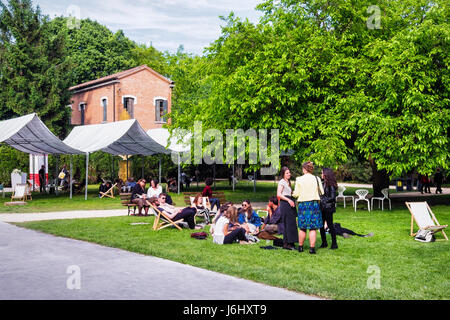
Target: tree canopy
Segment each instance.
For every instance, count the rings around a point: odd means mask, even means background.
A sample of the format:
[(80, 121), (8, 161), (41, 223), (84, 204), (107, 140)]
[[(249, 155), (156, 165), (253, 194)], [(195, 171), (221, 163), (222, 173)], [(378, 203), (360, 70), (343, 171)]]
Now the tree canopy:
[(419, 0), (383, 0), (376, 2), (380, 10), (379, 28), (369, 27), (371, 16), (366, 3), (353, 1), (311, 0), (298, 1), (290, 0), (273, 1), (269, 0), (257, 6), (264, 14), (258, 25), (237, 18), (232, 14), (225, 18), (221, 36), (208, 49), (203, 68), (208, 71), (202, 83), (211, 90), (205, 99), (203, 94), (189, 113), (174, 111), (174, 125), (189, 128), (194, 120), (203, 120), (203, 128), (216, 128), (224, 132), (227, 128), (280, 128), (280, 149), (294, 149), (298, 160), (310, 159), (319, 165), (335, 167), (345, 162), (351, 154), (371, 162), (375, 174), (382, 173), (386, 176), (399, 176), (414, 169), (421, 173), (430, 174), (438, 167), (449, 168), (449, 97), (448, 56), (449, 48), (448, 8), (443, 1)]

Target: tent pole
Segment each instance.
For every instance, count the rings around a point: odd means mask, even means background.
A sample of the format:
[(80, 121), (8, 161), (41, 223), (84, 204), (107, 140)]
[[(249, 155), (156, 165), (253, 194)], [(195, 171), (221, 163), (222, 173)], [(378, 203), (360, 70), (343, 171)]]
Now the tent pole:
[(55, 194), (57, 197), (58, 193), (58, 178), (59, 162), (59, 155), (55, 155), (55, 178), (54, 182), (55, 188)]
[(233, 162), (232, 169), (232, 173), (233, 171), (232, 178), (232, 188), (234, 189), (232, 189), (234, 192), (235, 188), (235, 169), (234, 164)]
[(85, 200), (87, 200), (88, 183), (88, 171), (89, 157), (89, 153), (86, 153), (86, 174), (85, 179), (86, 177), (85, 188)]
[(178, 191), (178, 194), (180, 194), (180, 180), (181, 176), (180, 169), (180, 153), (178, 153), (178, 189), (177, 187)]
[(160, 184), (161, 182), (161, 154), (159, 157), (159, 180), (158, 180)]
[(70, 155), (70, 199), (72, 199), (73, 193), (72, 187), (73, 183), (73, 174), (72, 155)]
[(256, 172), (254, 169), (254, 184), (253, 182), (254, 186), (254, 192), (256, 192)]
[(213, 169), (213, 177), (214, 187), (214, 191), (216, 189), (215, 174), (216, 165), (214, 162)]
[(142, 158), (142, 167), (141, 178), (144, 178), (144, 166), (145, 160), (143, 155)]
[(127, 175), (126, 173), (127, 177), (127, 182), (129, 178), (129, 176), (128, 171), (129, 173), (128, 164), (129, 166), (128, 159), (128, 155), (126, 155), (126, 167)]
[(35, 190), (35, 156), (36, 155), (32, 154), (32, 158), (33, 164), (32, 162), (33, 180), (33, 193)]

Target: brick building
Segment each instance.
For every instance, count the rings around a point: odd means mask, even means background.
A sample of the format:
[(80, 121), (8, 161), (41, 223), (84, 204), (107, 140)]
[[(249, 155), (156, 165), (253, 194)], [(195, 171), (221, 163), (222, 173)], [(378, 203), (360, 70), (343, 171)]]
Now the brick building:
[(155, 128), (161, 128), (167, 121), (165, 115), (171, 111), (171, 93), (175, 83), (145, 65), (137, 67), (101, 78), (71, 87), (72, 97), (70, 106), (72, 110), (71, 125), (78, 125), (95, 124), (118, 121), (131, 118), (137, 119), (140, 124), (146, 131)]

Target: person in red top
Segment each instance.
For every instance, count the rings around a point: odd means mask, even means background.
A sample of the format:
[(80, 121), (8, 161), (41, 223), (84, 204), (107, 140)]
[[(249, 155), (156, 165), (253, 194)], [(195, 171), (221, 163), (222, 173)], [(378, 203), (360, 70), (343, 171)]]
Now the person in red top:
[(208, 197), (211, 205), (211, 210), (213, 210), (214, 206), (217, 206), (217, 210), (219, 210), (220, 206), (220, 202), (218, 198), (213, 198), (212, 195), (212, 190), (211, 186), (213, 183), (213, 179), (211, 178), (207, 178), (205, 182), (206, 184), (206, 185), (202, 193), (203, 198), (204, 197)]

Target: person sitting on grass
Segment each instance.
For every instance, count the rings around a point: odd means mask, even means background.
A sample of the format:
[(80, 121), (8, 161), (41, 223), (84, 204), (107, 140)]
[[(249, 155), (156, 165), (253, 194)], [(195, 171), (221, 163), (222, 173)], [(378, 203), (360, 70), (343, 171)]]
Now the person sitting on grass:
[(182, 219), (187, 222), (190, 229), (200, 229), (202, 228), (195, 225), (195, 215), (197, 211), (195, 207), (187, 207), (183, 209), (178, 209), (171, 205), (166, 203), (167, 194), (161, 192), (158, 199), (159, 204), (158, 209), (162, 210), (166, 213), (167, 217), (171, 219), (172, 221), (176, 221)]
[(227, 202), (226, 204), (222, 205), (212, 221), (212, 223), (210, 229), (211, 234), (215, 233), (214, 232), (215, 226), (218, 220), (225, 214), (227, 209), (231, 206), (233, 206), (233, 203), (231, 202)]
[(245, 200), (244, 202), (243, 200), (242, 206), (239, 211), (238, 220), (239, 222), (242, 226), (247, 232), (247, 233), (254, 234), (258, 233), (262, 224), (261, 219), (258, 215), (252, 208), (251, 204), (249, 200)]
[(231, 244), (238, 241), (242, 244), (248, 244), (246, 237), (246, 230), (239, 225), (238, 221), (238, 217), (237, 210), (234, 206), (230, 206), (222, 216), (217, 220), (214, 233), (213, 234), (213, 242), (219, 244)]
[(266, 209), (268, 213), (267, 217), (263, 220), (263, 224), (261, 228), (262, 231), (266, 231), (270, 234), (283, 234), (283, 228), (284, 226), (282, 222), (281, 215), (281, 211), (278, 205), (278, 200), (276, 196), (274, 196), (269, 199), (269, 203)]

